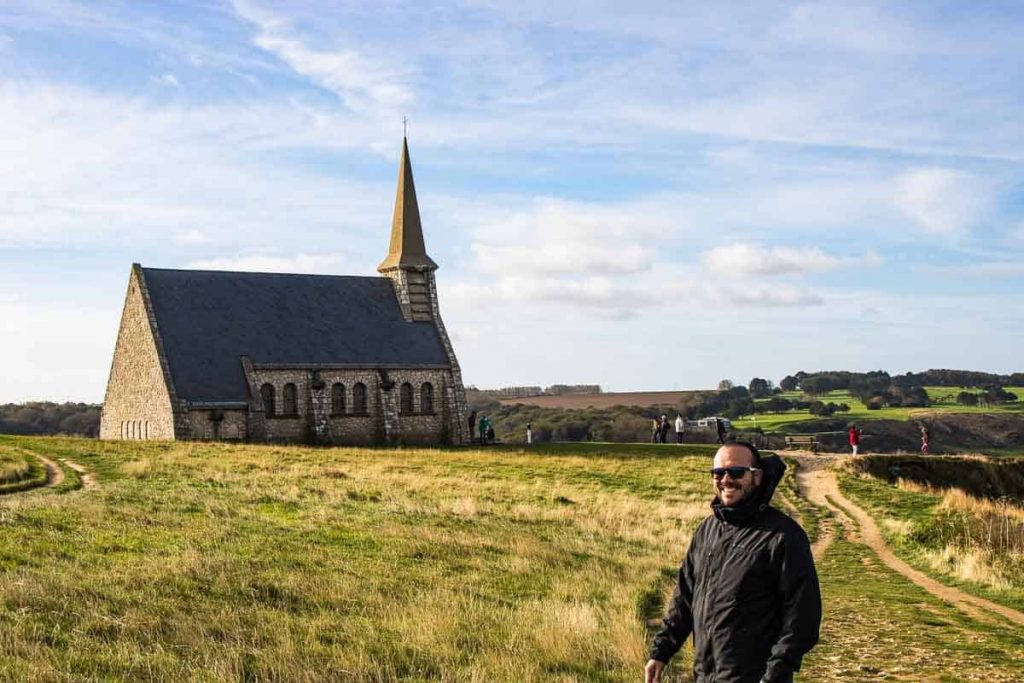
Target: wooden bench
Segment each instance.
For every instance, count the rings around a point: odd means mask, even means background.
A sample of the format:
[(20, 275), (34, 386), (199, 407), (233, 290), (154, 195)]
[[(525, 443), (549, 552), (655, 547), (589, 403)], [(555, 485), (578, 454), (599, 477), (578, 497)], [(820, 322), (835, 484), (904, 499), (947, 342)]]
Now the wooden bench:
[(798, 448), (808, 450), (812, 450), (812, 452), (817, 453), (820, 444), (815, 435), (786, 435), (785, 440), (787, 448)]

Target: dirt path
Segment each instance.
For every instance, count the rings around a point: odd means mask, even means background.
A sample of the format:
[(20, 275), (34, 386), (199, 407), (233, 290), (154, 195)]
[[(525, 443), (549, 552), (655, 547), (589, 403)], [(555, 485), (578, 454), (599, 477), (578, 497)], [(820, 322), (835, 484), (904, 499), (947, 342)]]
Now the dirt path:
[(65, 474), (61, 467), (52, 460), (42, 455), (34, 454), (43, 464), (47, 473), (47, 481), (42, 487), (54, 487), (62, 484), (65, 478)]
[(843, 512), (830, 505), (823, 492), (822, 478), (827, 476), (828, 469), (835, 461), (835, 456), (813, 456), (809, 454), (805, 456), (796, 456), (799, 466), (796, 473), (798, 487), (802, 493), (811, 503), (820, 508), (832, 510), (835, 516), (822, 518), (819, 523), (819, 530), (817, 538), (812, 544), (812, 552), (816, 561), (820, 561), (834, 540), (837, 532), (836, 526), (838, 521), (843, 523), (844, 528), (851, 529), (853, 525), (845, 524), (848, 520)]
[[(847, 536), (868, 546), (883, 563), (933, 595), (951, 604), (972, 617), (984, 621), (991, 621), (991, 614), (997, 614), (1019, 625), (1024, 625), (1024, 613), (945, 585), (918, 571), (896, 556), (885, 543), (880, 530), (872, 517), (864, 510), (844, 496), (839, 489), (835, 474), (831, 467), (838, 457), (834, 455), (794, 456), (800, 465), (797, 474), (799, 486), (810, 502), (832, 511), (846, 531)], [(812, 548), (816, 560), (823, 556), (835, 537), (835, 529), (826, 529), (822, 532)], [(860, 530), (855, 533), (855, 524)]]
[[(63, 468), (53, 460), (37, 453), (31, 454), (42, 463), (46, 471), (47, 477), (46, 483), (26, 490), (31, 491), (43, 488), (51, 488), (61, 485), (65, 480), (66, 476)], [(80, 476), (83, 490), (88, 491), (100, 489), (96, 476), (79, 464), (62, 458), (61, 462), (66, 466), (75, 471)], [(15, 493), (4, 495), (16, 495)]]
[(94, 475), (81, 465), (66, 459), (61, 459), (62, 463), (79, 474), (82, 482), (82, 488), (87, 491), (99, 489), (99, 484)]

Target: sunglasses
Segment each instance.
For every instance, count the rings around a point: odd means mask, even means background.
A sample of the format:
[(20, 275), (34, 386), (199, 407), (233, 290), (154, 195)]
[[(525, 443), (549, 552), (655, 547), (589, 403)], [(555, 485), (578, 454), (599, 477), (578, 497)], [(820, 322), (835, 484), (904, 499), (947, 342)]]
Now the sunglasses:
[(715, 468), (710, 469), (710, 473), (715, 480), (723, 478), (727, 474), (734, 480), (743, 479), (748, 471), (752, 472), (761, 470), (756, 467), (751, 467), (735, 466), (737, 467)]

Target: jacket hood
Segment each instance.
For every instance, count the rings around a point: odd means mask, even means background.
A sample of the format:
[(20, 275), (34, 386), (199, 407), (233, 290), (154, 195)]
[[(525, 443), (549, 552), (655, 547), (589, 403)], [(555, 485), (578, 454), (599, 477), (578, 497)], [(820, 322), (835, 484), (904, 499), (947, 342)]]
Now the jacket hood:
[(712, 506), (715, 516), (724, 521), (735, 524), (741, 524), (755, 517), (768, 507), (787, 467), (780, 457), (774, 454), (762, 457), (762, 482), (753, 495), (736, 506), (730, 507), (724, 506), (717, 497), (712, 501)]
[(787, 467), (783, 460), (777, 455), (772, 454), (767, 456), (762, 456), (762, 470), (763, 474), (762, 483), (758, 491), (761, 502), (765, 505), (769, 505), (778, 485), (780, 482)]

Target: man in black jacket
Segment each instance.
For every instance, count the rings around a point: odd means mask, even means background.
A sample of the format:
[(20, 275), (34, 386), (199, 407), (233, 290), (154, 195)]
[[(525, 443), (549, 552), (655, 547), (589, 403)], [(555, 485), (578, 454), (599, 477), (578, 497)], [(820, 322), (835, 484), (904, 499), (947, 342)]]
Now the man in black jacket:
[(713, 514), (698, 527), (679, 572), (678, 583), (662, 627), (655, 637), (645, 672), (645, 683), (659, 683), (666, 662), (679, 650), (692, 631), (694, 638), (694, 676), (696, 683), (790, 683), (805, 654), (817, 643), (821, 616), (821, 602), (818, 581), (806, 534), (795, 521), (769, 504), (786, 466), (776, 455), (762, 458), (753, 445), (736, 441), (722, 446), (714, 456), (712, 475), (716, 496), (712, 503)]

